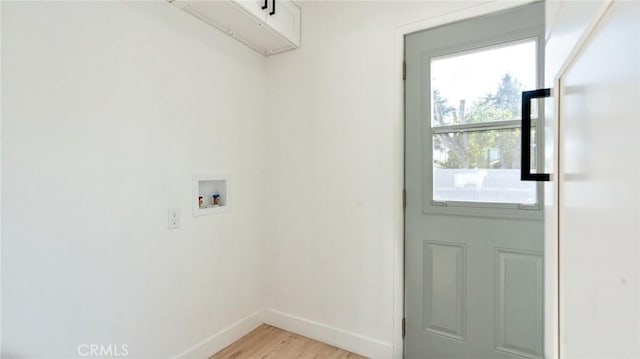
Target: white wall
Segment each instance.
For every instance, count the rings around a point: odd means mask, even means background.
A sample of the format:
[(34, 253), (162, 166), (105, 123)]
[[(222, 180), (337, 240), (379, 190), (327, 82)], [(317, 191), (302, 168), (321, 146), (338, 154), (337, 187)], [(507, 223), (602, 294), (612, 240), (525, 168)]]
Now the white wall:
[(303, 2), (302, 47), (298, 50), (269, 58), (268, 65), (270, 99), (269, 116), (270, 133), (268, 150), (270, 178), (269, 201), (274, 210), (268, 212), (270, 296), (267, 306), (282, 318), (277, 322), (306, 330), (313, 335), (313, 331), (285, 317), (294, 316), (330, 327), (335, 335), (325, 335), (323, 339), (367, 355), (389, 358), (394, 340), (400, 349), (400, 322), (394, 322), (394, 312), (403, 306), (393, 294), (402, 284), (392, 276), (399, 263), (397, 243), (401, 243), (402, 230), (401, 203), (402, 175), (402, 117), (397, 108), (402, 106), (400, 68), (398, 60), (402, 29), (414, 22), (436, 17), (449, 22), (475, 13), (450, 15), (462, 9), (479, 6), (478, 2), (341, 2)]
[[(479, 2), (303, 2), (302, 48), (267, 59), (164, 2), (150, 3), (2, 3), (2, 223), (3, 356), (73, 356), (80, 343), (127, 343), (132, 357), (164, 357), (184, 352), (205, 355), (242, 332), (234, 329), (220, 341), (214, 334), (266, 307), (270, 311), (250, 317), (246, 324), (266, 320), (373, 357), (390, 357), (394, 340), (398, 354), (399, 323), (393, 319), (403, 306), (397, 295), (402, 282), (393, 276), (401, 262), (402, 133), (399, 53), (401, 26), (436, 17), (432, 25), (478, 14), (482, 10), (459, 13), (460, 8), (480, 8)], [(197, 218), (191, 217), (191, 174), (228, 172), (232, 173), (233, 213)], [(166, 230), (166, 209), (182, 206), (182, 229)]]
[[(256, 53), (165, 2), (146, 3), (72, 2), (2, 2), (2, 327), (3, 357), (74, 357), (79, 343), (128, 344), (129, 357), (165, 357), (176, 355), (239, 320), (261, 309), (264, 292), (263, 260), (263, 163), (265, 119), (266, 60)], [(191, 175), (224, 171), (232, 174), (233, 212), (196, 218), (191, 215)], [(182, 207), (182, 229), (167, 230), (167, 208)]]

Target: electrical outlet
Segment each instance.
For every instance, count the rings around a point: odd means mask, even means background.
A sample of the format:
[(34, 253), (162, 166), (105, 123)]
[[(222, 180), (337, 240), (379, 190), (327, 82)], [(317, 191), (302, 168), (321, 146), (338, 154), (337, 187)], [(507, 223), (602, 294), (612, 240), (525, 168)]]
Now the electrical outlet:
[(171, 229), (179, 228), (180, 226), (180, 208), (169, 208), (168, 213), (168, 228)]

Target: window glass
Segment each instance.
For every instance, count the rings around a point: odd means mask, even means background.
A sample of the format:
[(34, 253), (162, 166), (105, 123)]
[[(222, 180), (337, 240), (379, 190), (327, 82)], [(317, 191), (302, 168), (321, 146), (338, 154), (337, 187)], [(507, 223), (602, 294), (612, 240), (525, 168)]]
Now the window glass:
[(521, 91), (536, 89), (536, 42), (532, 40), (509, 45), (440, 58), (431, 59), (432, 127), (441, 126), (518, 119), (520, 118)]
[(509, 129), (478, 131), (458, 133), (446, 133), (433, 135), (433, 161), (434, 201), (457, 201), (532, 204), (536, 204), (536, 186), (535, 182), (520, 181), (520, 128)]
[[(536, 42), (532, 40), (494, 47), (433, 59), (431, 63), (431, 100), (433, 150), (433, 200), (438, 201), (532, 204), (537, 204), (537, 187), (535, 182), (520, 181), (520, 112), (522, 91), (536, 88)], [(532, 166), (536, 164), (535, 126), (532, 130)]]

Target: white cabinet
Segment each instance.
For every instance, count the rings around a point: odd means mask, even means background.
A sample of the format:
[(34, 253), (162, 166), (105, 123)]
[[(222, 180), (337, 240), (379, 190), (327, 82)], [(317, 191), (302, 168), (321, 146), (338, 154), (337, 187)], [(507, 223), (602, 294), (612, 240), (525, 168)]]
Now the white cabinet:
[(268, 5), (269, 0), (233, 0), (233, 2), (251, 15), (263, 22), (267, 21), (266, 20), (266, 12)]
[(213, 0), (206, 1), (196, 0), (168, 0), (173, 4), (240, 41), (255, 50), (266, 56), (297, 48), (300, 44), (300, 25), (301, 11), (291, 0)]
[(291, 41), (297, 47), (300, 43), (300, 10), (293, 2), (286, 0), (267, 0), (269, 11), (267, 15), (266, 23), (273, 29)]

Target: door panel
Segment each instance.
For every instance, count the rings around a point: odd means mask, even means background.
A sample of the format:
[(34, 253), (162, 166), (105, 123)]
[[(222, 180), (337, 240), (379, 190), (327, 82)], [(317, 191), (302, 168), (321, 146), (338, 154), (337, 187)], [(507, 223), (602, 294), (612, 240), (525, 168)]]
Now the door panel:
[(466, 325), (466, 311), (465, 272), (466, 252), (464, 244), (459, 244), (442, 242), (424, 241), (424, 269), (423, 273), (424, 279), (424, 330), (431, 332), (431, 333), (464, 341)]
[[(406, 323), (405, 357), (413, 359), (436, 358), (541, 358), (543, 349), (543, 232), (542, 211), (519, 209), (518, 203), (500, 203), (501, 196), (470, 197), (470, 202), (438, 202), (433, 199), (433, 147), (430, 65), (433, 59), (479, 48), (494, 48), (535, 38), (538, 51), (542, 51), (544, 11), (541, 2), (505, 12), (441, 27), (407, 36), (405, 42), (407, 68), (406, 91), (406, 128), (405, 183), (407, 194), (405, 217), (405, 314)], [(440, 176), (439, 189), (448, 187), (456, 191), (446, 192), (447, 200), (458, 194), (481, 193), (492, 179), (491, 167), (479, 176), (471, 161), (457, 167), (448, 167), (451, 178)], [(448, 144), (438, 147), (453, 150), (456, 135), (449, 135)], [(542, 84), (542, 72), (539, 67), (535, 86)], [(486, 150), (487, 163), (493, 163), (494, 153)], [(500, 138), (501, 132), (495, 131), (490, 138)], [(486, 198), (497, 199), (497, 203), (485, 203)], [(497, 146), (496, 153), (505, 151)], [(535, 197), (526, 199), (538, 203)], [(484, 71), (478, 63), (477, 71)]]
[[(543, 257), (540, 253), (534, 252), (517, 251), (508, 249), (496, 249), (496, 255), (497, 261), (496, 265), (497, 291), (497, 316), (496, 327), (497, 349), (509, 353), (525, 357), (536, 358), (542, 357), (543, 345), (542, 329), (543, 309), (542, 297), (540, 295), (543, 289)], [(531, 298), (536, 298), (532, 303)]]

